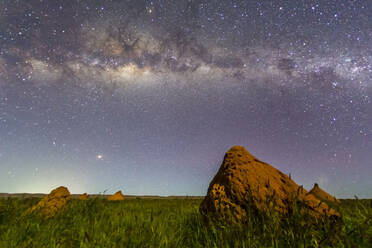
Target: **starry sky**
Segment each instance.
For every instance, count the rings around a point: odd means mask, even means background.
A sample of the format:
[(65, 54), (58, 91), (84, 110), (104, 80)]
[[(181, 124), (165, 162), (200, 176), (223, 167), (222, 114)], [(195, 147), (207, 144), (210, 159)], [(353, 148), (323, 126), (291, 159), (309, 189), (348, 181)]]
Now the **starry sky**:
[(250, 153), (288, 174), (299, 184), (308, 189), (317, 181), (324, 190), (341, 198), (372, 198), (372, 6), (369, 0), (306, 0), (293, 1), (185, 0), (181, 1), (115, 0), (109, 1), (85, 0), (0, 0), (0, 192), (47, 192), (60, 185), (66, 185), (72, 193), (112, 193), (122, 189), (125, 194), (148, 195), (204, 195), (212, 178), (217, 171), (227, 150), (234, 145), (243, 145)]

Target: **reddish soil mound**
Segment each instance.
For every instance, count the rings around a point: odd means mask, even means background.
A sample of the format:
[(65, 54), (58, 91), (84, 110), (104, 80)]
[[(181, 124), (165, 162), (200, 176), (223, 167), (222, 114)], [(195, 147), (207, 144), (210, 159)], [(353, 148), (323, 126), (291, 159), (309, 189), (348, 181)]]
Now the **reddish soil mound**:
[(70, 199), (70, 193), (66, 187), (61, 186), (51, 191), (51, 193), (42, 199), (39, 203), (28, 210), (28, 213), (39, 213), (45, 216), (46, 217), (50, 217), (54, 216), (56, 212), (64, 207)]
[(109, 201), (119, 201), (124, 200), (124, 196), (121, 191), (120, 191), (116, 192), (116, 193), (112, 195), (107, 198)]
[(341, 202), (338, 200), (333, 196), (321, 189), (317, 183), (315, 183), (313, 188), (310, 190), (308, 194), (312, 194), (313, 195), (320, 200), (326, 202), (326, 203), (329, 202), (333, 203), (338, 204)]
[(88, 197), (87, 193), (85, 193), (79, 196), (79, 200), (87, 200), (88, 198)]
[(207, 195), (201, 204), (200, 209), (201, 215), (224, 220), (234, 223), (239, 223), (244, 222), (247, 218), (247, 213), (246, 209), (253, 207), (261, 211), (265, 211), (269, 208), (273, 208), (281, 214), (287, 214), (290, 209), (291, 204), (296, 197), (305, 207), (311, 215), (318, 217), (324, 215), (339, 215), (334, 210), (329, 208), (326, 204), (321, 202), (311, 194), (309, 195), (306, 190), (299, 186), (286, 175), (270, 165), (259, 160), (248, 152), (244, 147), (239, 146), (235, 146), (226, 153), (222, 164), (218, 172), (213, 179), (209, 186)]

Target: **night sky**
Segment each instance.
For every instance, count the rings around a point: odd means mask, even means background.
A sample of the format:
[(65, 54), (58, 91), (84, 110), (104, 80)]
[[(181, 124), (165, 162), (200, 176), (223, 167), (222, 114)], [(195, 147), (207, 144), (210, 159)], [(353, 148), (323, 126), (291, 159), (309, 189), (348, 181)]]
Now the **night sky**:
[(341, 198), (357, 196), (363, 198), (372, 198), (372, 3), (368, 0), (235, 1), (197, 0), (180, 1), (168, 0), (150, 1), (138, 0), (106, 1), (0, 0), (0, 192), (47, 192), (60, 185), (66, 185), (72, 193), (112, 193), (122, 189), (124, 194), (149, 195), (204, 195), (211, 180), (217, 171), (227, 150), (234, 145), (243, 145), (250, 153), (288, 174), (298, 183), (308, 189), (317, 181), (324, 190)]

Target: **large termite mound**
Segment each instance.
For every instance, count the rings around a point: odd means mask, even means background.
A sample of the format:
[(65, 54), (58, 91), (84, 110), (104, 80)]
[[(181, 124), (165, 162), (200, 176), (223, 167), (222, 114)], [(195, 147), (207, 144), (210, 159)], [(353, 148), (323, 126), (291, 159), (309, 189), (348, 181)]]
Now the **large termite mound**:
[(259, 211), (266, 211), (270, 208), (275, 210), (284, 215), (291, 213), (291, 209), (294, 201), (299, 202), (303, 205), (309, 214), (315, 217), (338, 215), (333, 209), (329, 208), (327, 204), (319, 200), (314, 196), (298, 185), (286, 175), (277, 169), (266, 163), (261, 161), (252, 155), (243, 146), (233, 146), (226, 154), (222, 164), (209, 186), (207, 194), (200, 206), (200, 213), (205, 217), (211, 217), (208, 219), (217, 219), (235, 223), (244, 223), (247, 219), (247, 215), (249, 208), (253, 208)]
[(71, 196), (69, 191), (66, 187), (62, 186), (59, 187), (51, 191), (49, 195), (45, 196), (43, 199), (38, 202), (38, 204), (30, 208), (26, 213), (38, 213), (46, 217), (51, 217), (55, 215), (59, 210), (66, 206), (67, 202), (69, 201)]

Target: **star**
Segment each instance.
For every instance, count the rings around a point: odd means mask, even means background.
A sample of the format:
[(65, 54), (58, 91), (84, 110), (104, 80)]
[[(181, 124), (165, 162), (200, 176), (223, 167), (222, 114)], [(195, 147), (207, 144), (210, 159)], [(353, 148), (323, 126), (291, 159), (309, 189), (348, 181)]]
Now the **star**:
[[(114, 183), (135, 193), (162, 194), (206, 194), (204, 186), (213, 175), (221, 155), (232, 145), (244, 145), (248, 150), (287, 172), (296, 172), (298, 183), (311, 186), (320, 175), (326, 175), (331, 190), (340, 197), (352, 197), (356, 194), (371, 198), (371, 192), (367, 192), (372, 157), (371, 102), (372, 97), (370, 23), (371, 6), (364, 1), (337, 0), (337, 5), (324, 1), (245, 0), (221, 1), (181, 0), (176, 2), (155, 0), (97, 1), (65, 1), (49, 0), (47, 4), (40, 4), (38, 0), (24, 1), (0, 1), (0, 175), (6, 175), (10, 182), (13, 176), (27, 178), (27, 172), (34, 172), (36, 177), (52, 174), (68, 173), (65, 184), (80, 171), (88, 171), (86, 181), (96, 193)], [(338, 189), (348, 187), (347, 180), (340, 179), (358, 180), (357, 187), (348, 191)], [(147, 192), (141, 192), (135, 179), (147, 180)], [(13, 191), (19, 188), (14, 184), (5, 182), (2, 191)], [(91, 161), (101, 165), (97, 170), (89, 170)], [(115, 175), (128, 176), (127, 180), (115, 180)], [(102, 174), (102, 180), (94, 180)]]

